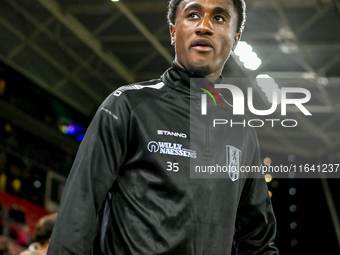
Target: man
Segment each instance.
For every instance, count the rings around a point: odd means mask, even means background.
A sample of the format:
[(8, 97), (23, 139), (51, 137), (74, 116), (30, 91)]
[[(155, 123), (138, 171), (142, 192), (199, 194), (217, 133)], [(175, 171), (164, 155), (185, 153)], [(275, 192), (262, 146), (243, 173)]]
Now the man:
[[(261, 178), (190, 178), (192, 164), (199, 162), (226, 164), (226, 155), (231, 152), (234, 162), (243, 165), (260, 165), (259, 148), (254, 130), (249, 128), (235, 128), (223, 133), (223, 137), (218, 137), (208, 125), (200, 124), (200, 118), (190, 116), (190, 99), (199, 100), (199, 88), (190, 88), (190, 78), (199, 77), (211, 84), (219, 79), (225, 63), (241, 36), (245, 17), (245, 3), (240, 0), (171, 0), (169, 4), (168, 17), (170, 25), (171, 40), (176, 52), (174, 64), (158, 79), (122, 87), (113, 92), (101, 105), (89, 127), (77, 155), (66, 184), (48, 254), (108, 254), (216, 255), (236, 253), (241, 254), (279, 254), (273, 242), (276, 225), (265, 181)], [(214, 108), (217, 112), (231, 114), (231, 106)], [(192, 123), (196, 128), (190, 129)]]
[(22, 255), (46, 255), (49, 245), (51, 235), (55, 222), (57, 215), (58, 214), (54, 213), (43, 217), (39, 220), (36, 226), (34, 237), (35, 242), (30, 245), (27, 250), (24, 251), (19, 254)]

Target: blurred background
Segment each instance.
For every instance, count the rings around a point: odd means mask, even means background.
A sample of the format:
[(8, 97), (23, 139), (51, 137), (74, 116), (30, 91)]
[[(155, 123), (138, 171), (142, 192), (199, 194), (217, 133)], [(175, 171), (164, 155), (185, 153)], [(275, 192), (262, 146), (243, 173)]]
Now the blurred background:
[[(90, 121), (101, 101), (118, 87), (135, 82), (159, 77), (172, 63), (175, 49), (171, 46), (166, 18), (167, 0), (119, 0), (0, 0), (0, 199), (1, 203), (0, 234), (0, 250), (9, 250), (9, 254), (16, 254), (30, 243), (35, 224), (38, 218), (57, 209), (66, 179), (79, 145)], [(277, 166), (314, 166), (316, 171), (309, 170), (310, 175), (287, 174), (278, 178), (267, 175), (268, 186), (278, 223), (276, 243), (282, 254), (340, 254), (340, 227), (338, 215), (340, 204), (340, 173), (332, 173), (325, 176), (318, 172), (317, 166), (323, 164), (338, 166), (340, 159), (340, 0), (252, 0), (248, 2), (247, 23), (239, 45), (228, 61), (222, 75), (231, 80), (247, 94), (247, 88), (252, 86), (254, 93), (253, 97), (255, 109), (270, 109), (272, 88), (301, 87), (311, 92), (311, 99), (304, 105), (312, 115), (307, 116), (294, 106), (288, 106), (286, 116), (281, 115), (280, 107), (270, 116), (258, 117), (247, 111), (251, 119), (278, 119), (273, 128), (268, 124), (256, 129), (260, 143), (263, 164)], [(281, 124), (283, 119), (294, 119), (298, 125), (293, 128), (286, 128)], [(226, 99), (232, 103), (232, 96), (223, 90)]]

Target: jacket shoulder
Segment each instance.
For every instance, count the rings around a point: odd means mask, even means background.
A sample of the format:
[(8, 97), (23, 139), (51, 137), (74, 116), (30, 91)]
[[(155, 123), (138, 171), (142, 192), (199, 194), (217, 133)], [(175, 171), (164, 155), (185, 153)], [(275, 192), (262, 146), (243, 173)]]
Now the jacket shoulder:
[(157, 97), (163, 93), (166, 89), (165, 83), (159, 79), (155, 79), (153, 80), (140, 82), (132, 84), (122, 86), (118, 88), (109, 95), (104, 101), (101, 106), (102, 107), (108, 106), (113, 104), (120, 103), (128, 104), (130, 107), (134, 108), (134, 106), (145, 100), (153, 97)]
[(123, 94), (131, 94), (129, 93), (135, 94), (135, 92), (138, 92), (138, 94), (147, 93), (147, 94), (153, 91), (154, 92), (161, 90), (165, 85), (164, 82), (159, 79), (155, 79), (153, 80), (135, 83), (133, 84), (122, 86), (115, 90), (111, 95), (117, 96), (117, 97), (122, 95)]

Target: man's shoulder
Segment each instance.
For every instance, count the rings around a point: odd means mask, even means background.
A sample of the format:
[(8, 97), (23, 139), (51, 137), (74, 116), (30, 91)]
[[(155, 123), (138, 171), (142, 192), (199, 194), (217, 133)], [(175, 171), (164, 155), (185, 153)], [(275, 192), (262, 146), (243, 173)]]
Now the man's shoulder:
[(135, 92), (138, 92), (139, 94), (144, 93), (149, 93), (153, 91), (161, 90), (165, 85), (165, 83), (160, 79), (153, 79), (155, 80), (144, 81), (132, 84), (122, 86), (115, 90), (111, 95), (118, 97), (124, 94), (135, 94)]
[(149, 97), (156, 96), (161, 93), (162, 89), (164, 88), (165, 84), (161, 79), (156, 79), (148, 81), (144, 81), (132, 84), (122, 86), (118, 88), (110, 94), (108, 98), (121, 98), (138, 101), (144, 98), (145, 97)]
[(118, 107), (122, 107), (131, 109), (145, 100), (162, 97), (160, 96), (167, 91), (165, 84), (161, 79), (152, 79), (154, 80), (144, 81), (132, 84), (122, 86), (118, 88), (109, 95), (103, 102), (99, 108), (105, 108), (109, 109)]

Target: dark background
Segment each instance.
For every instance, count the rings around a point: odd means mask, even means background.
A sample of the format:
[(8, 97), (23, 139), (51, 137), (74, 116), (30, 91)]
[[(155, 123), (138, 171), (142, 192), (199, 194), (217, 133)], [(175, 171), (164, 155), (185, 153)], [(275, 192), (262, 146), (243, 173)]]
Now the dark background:
[[(128, 0), (113, 3), (108, 0), (0, 0), (0, 176), (1, 190), (10, 193), (39, 205), (46, 206), (46, 191), (51, 189), (46, 183), (47, 173), (52, 172), (62, 177), (67, 177), (79, 144), (78, 136), (84, 133), (95, 111), (104, 98), (119, 86), (134, 82), (159, 77), (171, 64), (174, 55), (165, 18), (167, 0), (142, 1)], [(268, 109), (270, 104), (255, 79), (258, 74), (268, 74), (274, 78), (279, 87), (303, 87), (311, 92), (312, 98), (306, 105), (313, 116), (306, 116), (293, 107), (288, 110), (287, 116), (281, 116), (279, 110), (267, 118), (288, 119), (297, 119), (298, 127), (289, 129), (280, 127), (256, 129), (260, 142), (262, 159), (269, 157), (273, 165), (340, 164), (340, 87), (340, 2), (335, 0), (248, 0), (248, 18), (242, 40), (250, 44), (263, 62), (257, 70), (247, 70), (233, 52), (223, 72), (224, 77), (232, 79), (246, 93), (247, 87), (254, 87), (254, 106), (259, 109)], [(339, 181), (337, 175), (329, 175), (336, 178), (323, 179), (316, 174), (311, 178), (275, 178), (268, 184), (278, 224), (276, 243), (282, 254), (336, 254), (340, 252), (339, 241), (336, 232), (340, 227), (338, 222), (339, 202)], [(47, 198), (57, 203), (63, 187), (56, 180), (51, 183), (53, 192)], [(68, 135), (61, 132), (63, 126), (74, 125), (80, 131), (74, 135)], [(224, 91), (227, 100), (232, 103), (231, 95)], [(15, 186), (14, 180), (20, 180), (20, 188)], [(297, 191), (294, 195), (290, 194), (292, 187)], [(247, 112), (252, 119), (260, 118)]]

